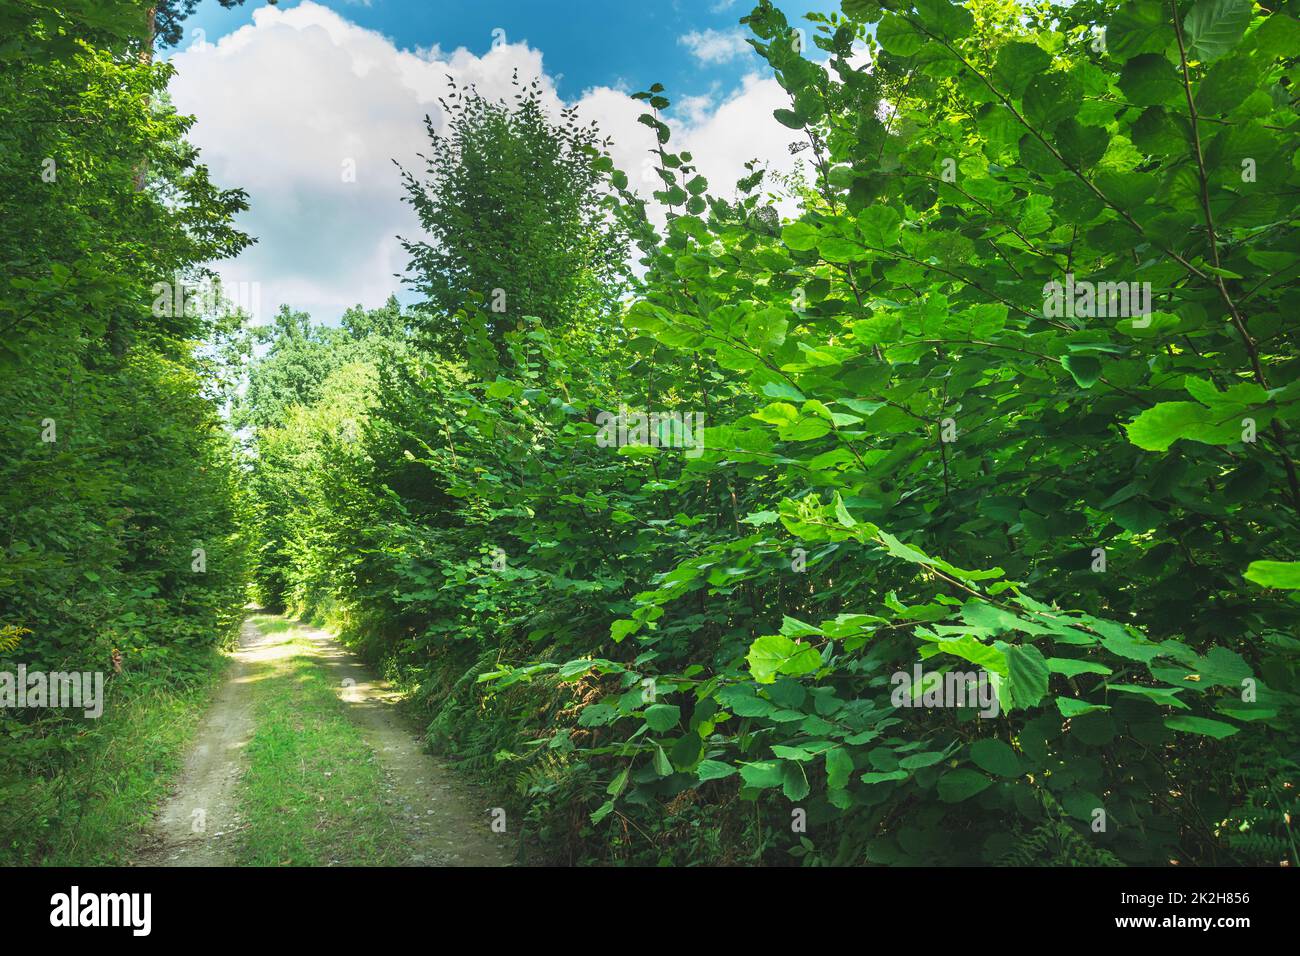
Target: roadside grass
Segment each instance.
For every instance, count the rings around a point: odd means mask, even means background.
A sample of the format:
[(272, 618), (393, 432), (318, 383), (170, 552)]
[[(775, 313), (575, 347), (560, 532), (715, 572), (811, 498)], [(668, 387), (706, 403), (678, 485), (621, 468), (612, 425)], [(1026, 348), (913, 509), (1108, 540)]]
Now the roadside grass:
[(158, 805), (164, 800), (194, 733), (226, 671), (229, 659), (214, 649), (187, 659), (188, 674), (181, 683), (145, 674), (129, 674), (109, 684), (103, 717), (97, 720), (62, 721), (47, 728), (8, 721), (0, 725), (0, 861), (0, 865), (106, 866), (127, 864), (134, 859)]
[[(323, 668), (311, 657), (312, 644), (304, 638), (288, 637), (281, 655), (261, 663), (252, 678), (254, 734), (247, 748), (248, 768), (239, 786), (244, 825), (239, 834), (237, 865), (274, 866), (393, 865), (404, 862), (404, 839), (391, 810), (384, 804), (385, 780), (377, 759), (350, 718)], [(288, 631), (292, 624), (286, 621), (283, 628), (273, 619), (263, 630)]]

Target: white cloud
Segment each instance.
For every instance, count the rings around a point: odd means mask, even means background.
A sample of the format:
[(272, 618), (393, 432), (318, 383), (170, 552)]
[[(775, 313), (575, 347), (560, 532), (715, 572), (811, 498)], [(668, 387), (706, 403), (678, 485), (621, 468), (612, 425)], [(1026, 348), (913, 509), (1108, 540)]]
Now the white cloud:
[(681, 116), (686, 123), (693, 125), (702, 123), (707, 117), (713, 105), (713, 96), (704, 93), (704, 95), (688, 96), (681, 97), (675, 104), (677, 115)]
[(753, 49), (746, 41), (746, 34), (739, 27), (723, 31), (710, 28), (703, 31), (692, 31), (679, 38), (679, 43), (687, 47), (694, 57), (704, 62), (713, 64), (724, 63), (745, 55)]
[[(246, 188), (252, 208), (239, 221), (260, 243), (219, 268), (226, 282), (259, 282), (262, 318), (271, 315), (282, 303), (311, 312), (316, 319), (333, 322), (351, 304), (377, 305), (398, 289), (407, 259), (395, 236), (419, 237), (418, 221), (405, 203), (394, 159), (418, 175), (424, 168), (417, 155), (427, 146), (424, 115), (439, 129), (445, 121), (436, 100), (450, 91), (449, 74), (460, 85), (472, 84), (492, 98), (512, 96), (511, 74), (516, 68), (523, 82), (539, 77), (546, 105), (557, 111), (564, 106), (539, 52), (522, 43), (501, 43), (480, 55), (461, 49), (400, 50), (383, 35), (363, 29), (310, 0), (290, 9), (257, 9), (253, 22), (216, 42), (180, 50), (171, 58), (178, 71), (170, 86), (178, 110), (198, 116), (191, 136), (220, 186)], [(797, 137), (772, 119), (772, 110), (789, 102), (774, 80), (752, 76), (715, 108), (709, 98), (684, 99), (670, 148), (691, 150), (715, 193), (728, 196), (747, 159), (768, 158), (778, 170), (798, 164), (785, 147)], [(655, 144), (653, 133), (636, 119), (647, 107), (613, 86), (585, 91), (576, 104), (583, 121), (593, 121), (613, 140), (612, 157), (644, 194), (660, 186), (644, 164)], [(346, 181), (345, 171), (355, 166), (355, 181)]]
[[(730, 196), (735, 181), (746, 174), (744, 162), (755, 159), (766, 163), (772, 174), (784, 174), (803, 166), (802, 154), (790, 154), (789, 144), (801, 140), (801, 135), (779, 124), (773, 117), (773, 110), (790, 107), (789, 96), (774, 79), (748, 74), (738, 91), (718, 105), (716, 109), (683, 127), (681, 138), (685, 148), (692, 153), (695, 163), (710, 182), (710, 191), (719, 196)], [(783, 203), (783, 213), (791, 214), (794, 207)]]

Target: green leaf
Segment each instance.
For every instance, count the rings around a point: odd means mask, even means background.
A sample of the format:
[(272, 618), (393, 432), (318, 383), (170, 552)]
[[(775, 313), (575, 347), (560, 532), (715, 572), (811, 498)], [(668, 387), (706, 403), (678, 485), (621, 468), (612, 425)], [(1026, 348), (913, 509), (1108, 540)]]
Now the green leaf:
[(1056, 697), (1055, 701), (1062, 716), (1066, 718), (1071, 718), (1092, 712), (1110, 710), (1109, 705), (1100, 705), (1070, 698)]
[(810, 785), (802, 766), (796, 762), (783, 762), (782, 767), (782, 789), (786, 798), (792, 801), (798, 801), (804, 799), (810, 793)]
[(795, 130), (801, 130), (807, 123), (807, 118), (796, 111), (790, 109), (781, 108), (774, 110), (773, 115), (777, 121), (788, 128)]
[(821, 654), (809, 644), (800, 644), (783, 635), (771, 635), (758, 638), (751, 644), (747, 657), (751, 674), (757, 682), (766, 684), (773, 682), (778, 674), (797, 676), (817, 670), (822, 664)]
[(665, 732), (676, 727), (680, 719), (680, 707), (676, 705), (664, 704), (655, 704), (645, 709), (644, 715), (647, 725), (656, 732)]
[[(1076, 166), (1085, 169), (1093, 167), (1106, 153), (1111, 141), (1106, 131), (1101, 128), (1083, 125), (1072, 118), (1068, 118), (1057, 126), (1055, 136), (1058, 150)], [(1061, 213), (1080, 220), (1090, 219), (1101, 209), (1100, 201), (1084, 186), (1072, 178), (1054, 186), (1053, 193)]]
[(1062, 120), (1075, 115), (1082, 103), (1083, 93), (1078, 81), (1069, 73), (1054, 72), (1039, 75), (1030, 82), (1023, 97), (1024, 114), (1036, 131), (1045, 132)]
[(1254, 36), (1257, 49), (1264, 55), (1270, 57), (1292, 55), (1294, 50), (1300, 47), (1300, 21), (1280, 9), (1267, 19)]
[(1300, 562), (1290, 562), (1264, 560), (1251, 562), (1243, 576), (1248, 580), (1263, 587), (1282, 589), (1300, 589)]
[(593, 703), (583, 709), (578, 720), (578, 725), (584, 727), (605, 726), (617, 719), (619, 715), (617, 709), (606, 703)]
[(613, 811), (615, 805), (612, 799), (603, 804), (590, 814), (590, 819), (593, 825), (598, 824)]
[(1176, 696), (1181, 688), (1155, 688), (1138, 685), (1112, 684), (1108, 688), (1113, 691), (1145, 697), (1157, 704), (1176, 707), (1184, 710), (1189, 709), (1188, 705)]
[(1009, 645), (1005, 651), (1014, 703), (1019, 710), (1037, 705), (1046, 694), (1048, 689), (1049, 668), (1045, 659), (1035, 646), (1027, 645)]
[(1092, 820), (1095, 811), (1104, 808), (1103, 801), (1093, 793), (1082, 790), (1074, 790), (1061, 796), (1061, 804), (1069, 815), (1079, 820), (1088, 821)]
[(1102, 675), (1108, 675), (1112, 673), (1112, 669), (1099, 663), (1088, 661), (1058, 658), (1047, 658), (1048, 669), (1053, 673), (1059, 673), (1069, 677), (1074, 677), (1084, 673), (1090, 673)]
[(768, 397), (779, 399), (790, 399), (794, 401), (802, 402), (806, 400), (805, 396), (797, 389), (788, 383), (781, 381), (767, 381), (761, 387), (761, 393)]
[(1106, 746), (1115, 736), (1115, 726), (1114, 721), (1108, 713), (1095, 712), (1076, 717), (1071, 721), (1070, 734), (1081, 742), (1090, 746)]
[(994, 79), (996, 84), (1016, 98), (1021, 96), (1029, 82), (1037, 76), (1047, 71), (1051, 64), (1051, 56), (1036, 44), (1025, 42), (1008, 42), (1000, 47), (994, 71)]
[(795, 251), (806, 251), (814, 249), (817, 245), (819, 237), (819, 231), (810, 224), (803, 222), (793, 222), (786, 225), (782, 231), (782, 240), (786, 246)]
[(834, 236), (823, 236), (818, 243), (818, 253), (825, 261), (833, 263), (845, 263), (864, 258), (868, 254), (859, 244), (850, 240)]
[(1101, 375), (1101, 363), (1096, 357), (1075, 354), (1063, 356), (1061, 360), (1062, 364), (1080, 387), (1087, 389), (1095, 385)]
[(1250, 57), (1244, 52), (1218, 60), (1196, 89), (1195, 100), (1198, 112), (1202, 116), (1224, 115), (1238, 107), (1258, 86), (1258, 69)]
[(828, 783), (828, 787), (833, 790), (845, 788), (854, 767), (852, 757), (844, 747), (834, 747), (825, 752), (825, 763)]
[(970, 747), (970, 759), (980, 768), (997, 776), (1018, 777), (1022, 772), (1020, 761), (1014, 750), (1004, 742), (995, 738), (976, 740)]
[(1177, 401), (1160, 403), (1144, 411), (1125, 427), (1130, 441), (1138, 447), (1152, 451), (1165, 451), (1178, 439), (1185, 438), (1209, 444), (1225, 445), (1240, 440), (1242, 429), (1241, 416), (1225, 414), (1223, 410), (1214, 411), (1198, 403)]
[(612, 640), (617, 643), (625, 639), (628, 635), (636, 633), (642, 626), (640, 622), (633, 620), (625, 619), (617, 620), (612, 623), (610, 632)]
[(925, 43), (925, 37), (903, 18), (893, 13), (886, 13), (879, 22), (876, 32), (876, 39), (887, 52), (896, 56), (908, 57), (918, 52)]
[(1221, 739), (1237, 733), (1240, 729), (1225, 722), (1199, 717), (1187, 715), (1180, 715), (1166, 718), (1164, 722), (1165, 726), (1173, 730)]
[(840, 495), (837, 493), (834, 500), (836, 518), (839, 523), (846, 528), (852, 528), (856, 526), (857, 522), (848, 511)]
[(1111, 509), (1111, 515), (1116, 524), (1125, 530), (1137, 534), (1146, 532), (1156, 528), (1164, 517), (1164, 514), (1144, 500), (1131, 499), (1117, 505)]
[(625, 789), (628, 781), (630, 768), (625, 768), (616, 775), (607, 787), (606, 793), (612, 797), (618, 797)]
[[(752, 417), (769, 424), (780, 426), (786, 426), (794, 424), (799, 418), (799, 410), (793, 405), (786, 402), (774, 402), (759, 410), (752, 413)], [(775, 512), (765, 512), (771, 514)]]
[(1106, 28), (1107, 54), (1121, 62), (1141, 53), (1161, 53), (1175, 39), (1168, 8), (1163, 2), (1129, 2), (1116, 11)]
[(779, 633), (794, 640), (803, 637), (820, 636), (824, 633), (821, 628), (799, 620), (788, 615), (784, 615)]
[(1212, 409), (1230, 412), (1239, 410), (1241, 406), (1264, 403), (1268, 401), (1268, 392), (1254, 382), (1238, 382), (1222, 392), (1212, 382), (1189, 375), (1184, 378), (1184, 386), (1188, 393), (1200, 403)]
[(865, 210), (857, 219), (858, 226), (867, 244), (874, 248), (888, 249), (898, 241), (901, 219), (898, 212), (891, 207), (882, 205), (873, 205)]
[(940, 778), (937, 785), (938, 794), (941, 800), (948, 803), (956, 803), (967, 799), (983, 791), (992, 784), (992, 780), (979, 772), (963, 768), (950, 771)]
[(1206, 62), (1211, 62), (1228, 53), (1241, 39), (1252, 17), (1253, 0), (1197, 0), (1184, 19), (1183, 26), (1189, 57)]
[(942, 652), (956, 656), (975, 664), (990, 672), (1005, 675), (1008, 667), (1006, 655), (996, 648), (982, 643), (977, 638), (967, 635), (960, 638), (941, 640), (929, 646), (934, 649), (932, 653)]
[(718, 693), (718, 701), (737, 715), (743, 717), (751, 717), (766, 716), (772, 713), (776, 709), (774, 704), (765, 698), (759, 697), (755, 695), (750, 685), (735, 685), (724, 689)]
[(1124, 66), (1119, 79), (1119, 85), (1127, 100), (1137, 106), (1156, 106), (1175, 100), (1183, 93), (1182, 85), (1174, 66), (1161, 54), (1149, 53), (1134, 57)]
[(943, 759), (943, 752), (931, 751), (909, 755), (899, 761), (899, 767), (906, 770), (915, 770), (934, 765)]
[(727, 778), (737, 773), (736, 767), (717, 761), (707, 759), (700, 762), (697, 768), (697, 779), (702, 783), (712, 780)]
[(951, 40), (959, 39), (969, 34), (974, 25), (974, 19), (971, 13), (962, 5), (952, 0), (913, 0), (922, 25), (933, 34)]
[(1101, 635), (1101, 643), (1109, 651), (1122, 657), (1148, 663), (1160, 653), (1160, 646), (1156, 643), (1136, 638), (1123, 629), (1118, 629)]
[(755, 312), (748, 317), (745, 324), (745, 335), (747, 343), (752, 347), (759, 350), (767, 350), (781, 345), (785, 340), (789, 323), (789, 311), (778, 307), (770, 307)]
[(901, 770), (885, 771), (887, 772), (869, 771), (861, 775), (860, 779), (867, 784), (873, 784), (889, 782), (906, 779), (911, 775), (907, 770)]
[(672, 774), (673, 770), (672, 766), (665, 752), (661, 746), (656, 745), (653, 758), (655, 771), (661, 778)]

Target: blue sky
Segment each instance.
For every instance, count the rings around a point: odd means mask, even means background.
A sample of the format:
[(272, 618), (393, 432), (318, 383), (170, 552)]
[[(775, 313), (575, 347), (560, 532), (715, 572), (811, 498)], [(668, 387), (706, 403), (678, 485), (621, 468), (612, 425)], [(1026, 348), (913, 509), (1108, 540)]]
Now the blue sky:
[[(495, 30), (501, 29), (509, 42), (524, 42), (539, 50), (561, 96), (570, 101), (595, 85), (626, 86), (629, 91), (644, 89), (654, 82), (663, 83), (674, 96), (696, 96), (734, 88), (759, 61), (751, 51), (720, 59), (737, 48), (736, 31), (747, 35), (737, 22), (753, 8), (748, 0), (431, 0), (315, 0), (359, 26), (384, 34), (403, 50), (436, 46), (448, 51), (461, 47), (480, 55), (491, 47)], [(265, 0), (246, 0), (243, 6), (225, 10), (212, 0), (204, 0), (186, 28), (204, 30), (210, 43), (252, 21), (254, 12)], [(777, 1), (793, 24), (807, 11), (831, 12), (840, 9), (836, 0)], [(295, 0), (280, 0), (281, 9), (296, 6)]]
[[(348, 306), (378, 307), (392, 293), (402, 294), (406, 257), (397, 237), (420, 237), (419, 225), (406, 204), (395, 162), (418, 174), (427, 114), (439, 130), (445, 121), (437, 101), (449, 91), (448, 76), (493, 98), (511, 96), (511, 75), (540, 80), (548, 109), (574, 108), (612, 139), (611, 156), (644, 196), (660, 186), (650, 157), (654, 134), (636, 119), (646, 108), (629, 94), (661, 81), (673, 98), (673, 147), (690, 150), (715, 194), (727, 195), (753, 159), (779, 174), (799, 171), (805, 161), (788, 150), (798, 136), (772, 119), (773, 110), (789, 106), (789, 99), (748, 44), (738, 21), (750, 8), (748, 0), (661, 0), (657, 3), (616, 0), (286, 0), (272, 7), (259, 0), (226, 12), (213, 0), (203, 0), (179, 47), (166, 55), (176, 71), (168, 89), (179, 111), (197, 117), (190, 136), (219, 186), (247, 190), (252, 208), (238, 221), (259, 243), (218, 269), (228, 286), (256, 286), (260, 321), (286, 303), (333, 324)], [(815, 3), (828, 12), (833, 0), (799, 0), (784, 7), (793, 24)]]

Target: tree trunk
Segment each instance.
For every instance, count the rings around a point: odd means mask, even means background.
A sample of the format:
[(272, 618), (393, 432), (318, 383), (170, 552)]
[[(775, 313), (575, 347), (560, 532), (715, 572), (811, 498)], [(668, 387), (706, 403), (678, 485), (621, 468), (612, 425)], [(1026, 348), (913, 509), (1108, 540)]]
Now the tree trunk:
[[(154, 40), (156, 31), (156, 7), (152, 6), (148, 9), (147, 20), (146, 42), (139, 58), (143, 64), (152, 64)], [(137, 193), (144, 189), (148, 166), (147, 157), (138, 162), (134, 178), (134, 188)]]

